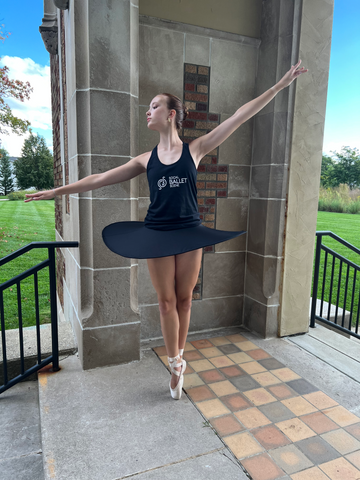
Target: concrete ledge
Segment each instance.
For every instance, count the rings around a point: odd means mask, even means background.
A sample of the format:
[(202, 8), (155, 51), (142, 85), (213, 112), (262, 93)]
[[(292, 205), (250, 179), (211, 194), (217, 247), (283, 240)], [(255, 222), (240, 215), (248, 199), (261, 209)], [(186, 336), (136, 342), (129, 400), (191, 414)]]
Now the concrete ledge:
[[(6, 346), (8, 373), (8, 379), (13, 378), (20, 374), (21, 363), (20, 360), (20, 352), (19, 329), (13, 329), (5, 331), (6, 339)], [(29, 368), (37, 363), (37, 353), (36, 326), (32, 327), (27, 327), (23, 329), (24, 352), (24, 357), (25, 369)], [(77, 348), (71, 326), (69, 322), (61, 321), (58, 324), (59, 351), (59, 355), (67, 355), (77, 353)], [(51, 324), (44, 324), (40, 326), (41, 359), (45, 359), (52, 354)], [(0, 345), (0, 385), (4, 384), (3, 368), (2, 345)], [(33, 380), (37, 380), (37, 375), (34, 374), (26, 378), (26, 381)]]

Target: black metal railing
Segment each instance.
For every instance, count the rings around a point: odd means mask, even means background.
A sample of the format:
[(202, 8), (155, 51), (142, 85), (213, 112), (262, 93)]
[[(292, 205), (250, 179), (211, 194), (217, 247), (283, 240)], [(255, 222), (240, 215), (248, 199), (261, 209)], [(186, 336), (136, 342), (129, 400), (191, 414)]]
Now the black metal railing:
[[(316, 233), (317, 239), (316, 246), (312, 297), (310, 321), (310, 327), (315, 327), (315, 320), (330, 325), (334, 328), (360, 339), (359, 330), (360, 300), (360, 266), (341, 255), (322, 243), (324, 236), (330, 237), (354, 252), (359, 255), (359, 264), (360, 262), (360, 250), (333, 233), (329, 231), (320, 231)], [(322, 275), (321, 289), (319, 292), (319, 283)], [(320, 308), (316, 308), (318, 304)]]
[[(20, 274), (0, 284), (0, 312), (3, 362), (3, 375), (4, 383), (0, 388), (0, 394), (24, 379), (28, 377), (50, 363), (53, 364), (53, 371), (59, 371), (59, 365), (58, 330), (57, 321), (56, 282), (55, 248), (71, 248), (78, 247), (78, 242), (68, 241), (59, 241), (57, 242), (33, 242), (6, 256), (0, 259), (0, 267), (9, 262), (33, 249), (44, 248), (48, 248), (48, 258)], [(9, 380), (8, 375), (8, 363), (6, 347), (5, 316), (3, 296), (4, 290), (14, 285), (17, 287), (17, 302), (19, 326), (20, 370), (20, 374)], [(37, 363), (29, 368), (25, 369), (24, 341), (23, 334), (23, 319), (21, 301), (21, 289), (20, 282), (32, 275), (34, 276), (34, 291), (35, 301), (36, 325)], [(38, 272), (49, 266), (50, 301), (51, 321), (52, 354), (41, 361), (40, 323), (38, 285)]]

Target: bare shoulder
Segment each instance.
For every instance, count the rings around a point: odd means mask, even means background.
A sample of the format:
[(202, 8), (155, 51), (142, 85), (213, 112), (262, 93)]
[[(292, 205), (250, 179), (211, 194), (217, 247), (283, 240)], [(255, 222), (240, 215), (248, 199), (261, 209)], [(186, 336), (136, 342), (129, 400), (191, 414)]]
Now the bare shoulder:
[(150, 151), (141, 154), (133, 158), (131, 161), (142, 167), (144, 172), (146, 171), (148, 162), (150, 158), (152, 152)]

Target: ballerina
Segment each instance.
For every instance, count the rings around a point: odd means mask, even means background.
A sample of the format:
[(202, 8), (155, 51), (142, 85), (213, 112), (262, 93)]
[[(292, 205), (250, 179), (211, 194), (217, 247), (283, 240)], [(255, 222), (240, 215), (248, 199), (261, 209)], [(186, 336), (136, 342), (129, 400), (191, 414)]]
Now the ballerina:
[(109, 249), (115, 253), (130, 258), (146, 258), (152, 283), (157, 293), (159, 307), (161, 327), (171, 371), (170, 390), (172, 398), (181, 399), (186, 361), (182, 358), (189, 327), (192, 298), (192, 293), (197, 281), (202, 259), (202, 248), (234, 238), (246, 232), (229, 232), (208, 228), (202, 225), (197, 205), (196, 172), (202, 158), (220, 145), (238, 128), (262, 109), (283, 89), (289, 86), (295, 79), (308, 70), (300, 66), (301, 59), (296, 65), (292, 66), (279, 82), (258, 97), (240, 107), (233, 115), (207, 134), (195, 139), (189, 144), (182, 142), (178, 133), (188, 111), (179, 98), (167, 93), (160, 94), (153, 98), (146, 113), (148, 129), (160, 132), (160, 143), (150, 152), (146, 152), (132, 159), (125, 164), (100, 174), (94, 174), (68, 185), (49, 190), (26, 195), (25, 203), (34, 200), (48, 200), (60, 195), (84, 192), (126, 181), (146, 172), (150, 190), (150, 205), (144, 222), (117, 222), (105, 227), (102, 233), (104, 242)]

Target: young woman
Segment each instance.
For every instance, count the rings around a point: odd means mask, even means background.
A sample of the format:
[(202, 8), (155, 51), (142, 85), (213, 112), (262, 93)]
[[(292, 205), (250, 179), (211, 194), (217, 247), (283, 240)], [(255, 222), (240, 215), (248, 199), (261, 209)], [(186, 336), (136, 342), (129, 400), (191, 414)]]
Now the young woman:
[(182, 357), (189, 327), (192, 295), (199, 273), (202, 255), (202, 247), (215, 244), (240, 235), (245, 232), (226, 232), (208, 228), (201, 225), (196, 196), (196, 170), (202, 158), (225, 141), (241, 125), (257, 113), (271, 101), (279, 91), (287, 87), (299, 76), (308, 71), (301, 67), (299, 61), (284, 76), (279, 82), (260, 96), (242, 106), (229, 118), (209, 133), (193, 140), (190, 144), (182, 143), (177, 132), (187, 114), (186, 109), (179, 98), (169, 94), (159, 94), (151, 101), (147, 116), (148, 128), (159, 132), (161, 141), (153, 151), (144, 153), (132, 159), (126, 164), (100, 174), (91, 175), (75, 183), (50, 190), (26, 195), (25, 203), (34, 200), (47, 200), (59, 195), (83, 192), (129, 180), (146, 171), (149, 183), (151, 204), (144, 222), (117, 222), (106, 227), (102, 232), (104, 241), (110, 250), (120, 255), (131, 258), (146, 258), (152, 282), (158, 297), (161, 326), (171, 370), (170, 391), (173, 398), (177, 399), (181, 397), (184, 372), (187, 364)]

